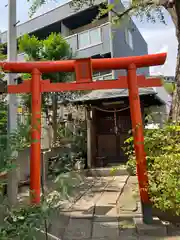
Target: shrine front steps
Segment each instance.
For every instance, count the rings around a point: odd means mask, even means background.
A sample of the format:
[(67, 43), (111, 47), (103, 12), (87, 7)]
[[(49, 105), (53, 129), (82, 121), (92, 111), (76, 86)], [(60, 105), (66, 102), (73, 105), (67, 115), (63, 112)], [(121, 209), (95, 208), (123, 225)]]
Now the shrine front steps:
[(91, 176), (96, 177), (94, 176), (100, 177), (117, 176), (127, 176), (128, 174), (128, 173), (125, 166), (121, 167), (123, 166), (110, 166), (112, 167), (107, 167), (93, 168), (85, 170), (84, 171), (85, 176)]

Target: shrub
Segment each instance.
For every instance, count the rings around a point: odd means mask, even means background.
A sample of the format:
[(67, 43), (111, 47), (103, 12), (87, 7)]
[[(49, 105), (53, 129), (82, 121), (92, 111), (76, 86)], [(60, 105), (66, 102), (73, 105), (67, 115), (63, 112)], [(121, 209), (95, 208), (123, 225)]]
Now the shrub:
[[(145, 147), (147, 164), (149, 180), (149, 192), (153, 205), (163, 211), (171, 210), (175, 215), (180, 215), (180, 180), (179, 176), (180, 168), (180, 144), (179, 140), (180, 134), (180, 125), (168, 124), (161, 129), (145, 130)], [(133, 147), (133, 138), (131, 137), (125, 141), (126, 148), (126, 153), (129, 159), (127, 164), (127, 168), (129, 169), (131, 173), (136, 173), (136, 165), (134, 152)]]
[(2, 223), (0, 220), (0, 240), (11, 240), (15, 239), (30, 240), (39, 240), (39, 235), (37, 234), (41, 231), (44, 231), (46, 236), (40, 239), (50, 239), (47, 237), (48, 230), (50, 230), (51, 224), (52, 219), (58, 216), (58, 215), (62, 209), (63, 205), (62, 204), (63, 200), (68, 199), (72, 193), (72, 191), (78, 187), (82, 179), (75, 173), (65, 173), (67, 174), (62, 174), (53, 180), (53, 183), (55, 183), (55, 187), (50, 192), (46, 191), (44, 195), (42, 196), (42, 200), (40, 205), (27, 205), (23, 204), (19, 205), (14, 208), (10, 208), (5, 200), (1, 202), (0, 209), (1, 217), (3, 216)]
[(155, 158), (154, 162), (149, 170), (149, 193), (152, 201), (155, 207), (163, 211), (171, 210), (176, 215), (180, 216), (180, 180), (179, 176), (180, 170), (180, 155), (179, 153), (177, 154), (173, 153), (169, 155), (163, 155)]

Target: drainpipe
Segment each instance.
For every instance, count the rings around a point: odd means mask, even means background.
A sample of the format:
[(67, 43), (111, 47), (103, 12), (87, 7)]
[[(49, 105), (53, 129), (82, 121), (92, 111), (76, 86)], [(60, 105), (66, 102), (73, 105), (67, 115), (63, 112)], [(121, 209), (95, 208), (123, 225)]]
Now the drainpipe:
[[(113, 33), (112, 29), (113, 31), (112, 24), (112, 12), (110, 11), (109, 10), (108, 15), (109, 27), (109, 31), (110, 45), (111, 58), (115, 57), (114, 56), (113, 45)], [(115, 77), (115, 70), (112, 70), (112, 79), (116, 78)], [(111, 0), (108, 0), (108, 1), (109, 6), (112, 2)]]

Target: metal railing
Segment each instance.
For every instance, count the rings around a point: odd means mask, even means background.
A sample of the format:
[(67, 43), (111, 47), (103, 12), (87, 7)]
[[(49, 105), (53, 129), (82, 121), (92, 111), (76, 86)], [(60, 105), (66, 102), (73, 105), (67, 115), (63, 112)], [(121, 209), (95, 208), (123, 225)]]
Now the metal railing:
[(93, 78), (94, 81), (101, 80), (108, 80), (112, 79), (112, 73), (108, 73), (110, 74), (104, 74), (100, 75), (102, 74), (96, 75), (94, 75)]

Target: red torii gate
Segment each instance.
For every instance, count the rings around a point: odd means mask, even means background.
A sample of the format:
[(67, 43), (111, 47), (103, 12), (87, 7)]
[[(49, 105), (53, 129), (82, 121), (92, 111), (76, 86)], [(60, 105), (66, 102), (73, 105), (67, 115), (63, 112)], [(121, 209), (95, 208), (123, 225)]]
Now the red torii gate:
[[(32, 93), (32, 106), (31, 135), (32, 141), (31, 146), (30, 169), (30, 189), (33, 193), (33, 197), (31, 197), (32, 203), (40, 204), (40, 193), (41, 185), (40, 181), (41, 169), (40, 165), (41, 163), (41, 92), (56, 92), (65, 91), (86, 90), (128, 88), (129, 92), (129, 100), (131, 117), (134, 140), (134, 146), (136, 155), (137, 167), (137, 171), (141, 200), (144, 214), (146, 204), (147, 207), (150, 203), (147, 189), (148, 183), (148, 179), (146, 165), (146, 160), (144, 146), (143, 128), (138, 87), (157, 87), (162, 85), (160, 79), (147, 79), (143, 76), (137, 76), (136, 71), (139, 68), (160, 65), (164, 64), (166, 57), (166, 53), (159, 54), (155, 54), (142, 56), (138, 56), (118, 58), (94, 59), (88, 58), (84, 59), (57, 61), (29, 62), (1, 62), (0, 65), (4, 72), (22, 73), (32, 73), (32, 79), (25, 81), (21, 84), (17, 85), (8, 85), (8, 94), (25, 93)], [(127, 69), (127, 77), (119, 77), (118, 80), (92, 81), (92, 74), (93, 70), (100, 71), (109, 69)], [(48, 80), (41, 80), (41, 74), (51, 72), (73, 72), (74, 70), (76, 74), (76, 82), (68, 83), (52, 83)]]

